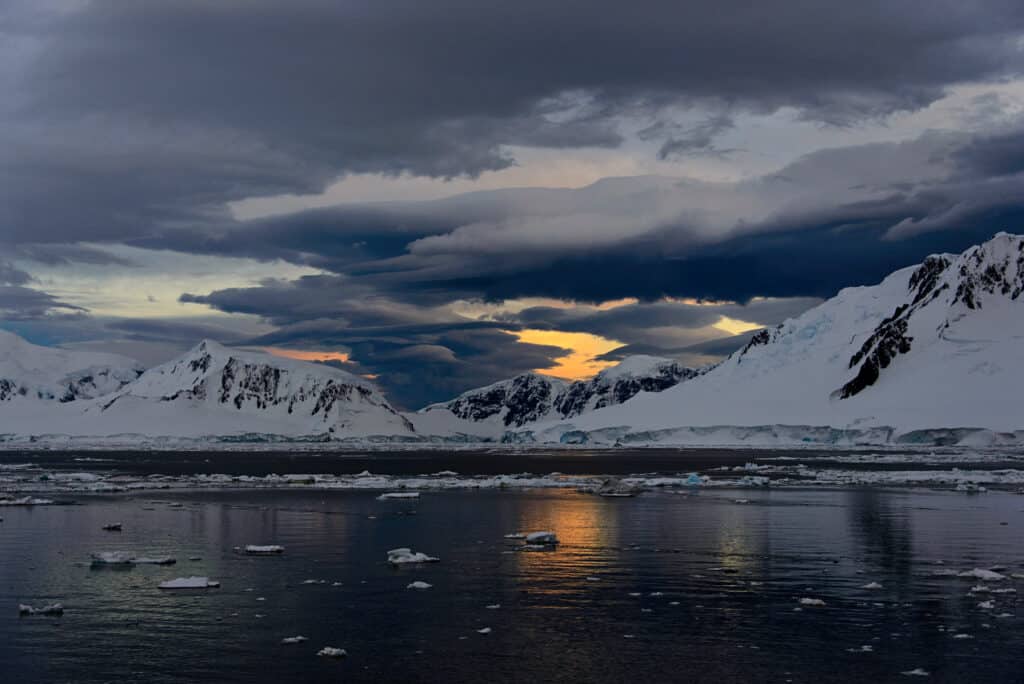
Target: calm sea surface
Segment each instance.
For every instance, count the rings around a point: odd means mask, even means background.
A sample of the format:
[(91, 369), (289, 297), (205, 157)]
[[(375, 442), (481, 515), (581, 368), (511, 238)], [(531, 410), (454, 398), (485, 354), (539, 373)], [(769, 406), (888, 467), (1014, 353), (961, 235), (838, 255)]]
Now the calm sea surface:
[[(714, 489), (654, 492), (613, 500), (570, 490), (423, 492), (418, 500), (378, 501), (378, 492), (295, 490), (144, 492), (111, 496), (75, 495), (75, 505), (0, 508), (0, 682), (280, 682), (284, 681), (749, 682), (917, 681), (904, 673), (920, 667), (942, 682), (1024, 682), (1024, 626), (1015, 589), (1024, 590), (1024, 548), (1024, 496), (1002, 491), (975, 495), (917, 489)], [(353, 456), (338, 472), (427, 473), (449, 468), (465, 472), (673, 472), (697, 466), (654, 453), (625, 463), (622, 455), (460, 455)], [(323, 455), (176, 454), (33, 454), (30, 459), (52, 468), (88, 469), (110, 459), (119, 471), (177, 473), (333, 472)], [(174, 566), (138, 566), (124, 570), (90, 568), (90, 553), (117, 550), (178, 559)], [(505, 534), (551, 529), (562, 541), (555, 551), (529, 552)], [(222, 584), (199, 594), (161, 592), (160, 581), (202, 574)], [(386, 563), (386, 550), (404, 546), (441, 558), (439, 563), (395, 569)], [(40, 604), (62, 601), (63, 617), (18, 616), (18, 603)], [(247, 557), (232, 549), (248, 544), (281, 544), (287, 551), (276, 557)], [(974, 568), (995, 569), (1007, 579), (992, 582), (954, 575)], [(724, 464), (745, 463), (750, 453), (691, 455)], [(316, 656), (323, 646), (345, 648), (349, 655), (340, 661)], [(289, 646), (280, 641), (299, 634), (309, 641)], [(101, 530), (109, 522), (123, 522), (121, 533)], [(25, 462), (26, 456), (4, 454), (2, 462)], [(428, 582), (429, 590), (407, 589), (412, 581)], [(801, 605), (801, 598), (820, 599), (825, 605)]]

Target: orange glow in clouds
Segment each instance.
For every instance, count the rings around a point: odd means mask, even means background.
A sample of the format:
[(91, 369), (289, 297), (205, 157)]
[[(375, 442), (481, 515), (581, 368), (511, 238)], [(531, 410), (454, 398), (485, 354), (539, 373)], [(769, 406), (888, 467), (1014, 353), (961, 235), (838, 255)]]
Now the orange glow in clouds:
[(348, 353), (344, 352), (316, 351), (309, 351), (288, 349), (271, 347), (265, 347), (264, 351), (273, 355), (298, 360), (315, 362), (332, 361), (349, 362), (351, 357)]
[(556, 359), (556, 364), (550, 368), (536, 369), (536, 372), (561, 378), (573, 380), (590, 377), (607, 367), (615, 365), (615, 362), (595, 360), (596, 357), (623, 346), (623, 343), (587, 333), (527, 329), (518, 331), (509, 331), (521, 343), (556, 346), (569, 350), (567, 354)]

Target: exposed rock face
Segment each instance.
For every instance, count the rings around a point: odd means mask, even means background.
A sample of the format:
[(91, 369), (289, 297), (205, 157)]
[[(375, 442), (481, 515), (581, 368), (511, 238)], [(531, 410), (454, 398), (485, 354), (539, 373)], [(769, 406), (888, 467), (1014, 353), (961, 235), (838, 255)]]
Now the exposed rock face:
[(603, 371), (591, 379), (569, 382), (529, 372), (489, 386), (466, 392), (452, 401), (426, 407), (425, 412), (448, 410), (457, 418), (471, 422), (498, 421), (505, 427), (519, 427), (545, 419), (566, 418), (624, 402), (641, 392), (659, 392), (698, 375), (703, 372), (685, 367), (673, 360), (646, 356), (634, 356), (626, 359), (617, 366)]
[(369, 422), (371, 413), (374, 420), (396, 428), (400, 432), (414, 432), (411, 423), (394, 409), (369, 381), (336, 368), (272, 356), (264, 353), (230, 349), (211, 341), (204, 341), (183, 357), (148, 371), (135, 383), (104, 399), (101, 408), (102, 412), (117, 411), (124, 402), (137, 403), (141, 400), (151, 403), (216, 406), (256, 416), (262, 415), (276, 419), (295, 418), (296, 429), (312, 430), (318, 423), (322, 431), (331, 432), (353, 428), (356, 418)]
[[(839, 398), (844, 399), (854, 396), (875, 384), (883, 372), (899, 355), (911, 352), (914, 339), (908, 333), (912, 317), (924, 308), (935, 306), (945, 307), (948, 311), (938, 333), (948, 328), (952, 320), (969, 311), (981, 309), (985, 298), (997, 297), (1016, 301), (1024, 289), (1024, 239), (1001, 232), (989, 242), (972, 248), (957, 257), (946, 255), (931, 255), (911, 275), (908, 284), (908, 302), (898, 305), (893, 314), (880, 323), (849, 361), (850, 369), (857, 368), (857, 374), (837, 391)], [(952, 298), (942, 296), (951, 290), (955, 292)]]
[(475, 422), (484, 420), (500, 414), (502, 423), (506, 426), (520, 426), (542, 418), (550, 413), (554, 405), (554, 398), (564, 390), (564, 383), (557, 379), (530, 373), (526, 373), (478, 390), (472, 390), (445, 404), (440, 405), (451, 411), (458, 418)]

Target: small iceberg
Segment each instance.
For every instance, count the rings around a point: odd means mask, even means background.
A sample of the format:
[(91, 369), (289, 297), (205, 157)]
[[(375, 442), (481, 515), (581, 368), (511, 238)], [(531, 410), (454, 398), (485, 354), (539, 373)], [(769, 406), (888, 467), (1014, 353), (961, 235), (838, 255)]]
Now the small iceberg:
[(407, 585), (407, 589), (424, 590), (431, 588), (434, 585), (421, 581), (415, 581)]
[(18, 609), (19, 615), (24, 616), (38, 615), (51, 616), (58, 616), (63, 615), (64, 609), (62, 603), (54, 602), (56, 603), (45, 605), (39, 609), (27, 604), (19, 604)]
[(823, 600), (815, 598), (804, 597), (799, 599), (799, 604), (806, 606), (825, 606), (826, 602)]
[(900, 675), (909, 676), (915, 676), (926, 677), (930, 676), (930, 673), (922, 668), (919, 667), (912, 670), (906, 671), (902, 671)]
[(547, 531), (540, 531), (527, 534), (525, 538), (526, 543), (530, 545), (556, 545), (560, 542), (554, 532)]
[(298, 636), (282, 638), (281, 644), (295, 644), (302, 643), (309, 640), (308, 638), (300, 635)]
[(199, 589), (216, 588), (220, 586), (219, 582), (209, 580), (209, 578), (202, 576), (192, 576), (184, 578), (178, 578), (159, 583), (158, 588), (165, 590), (178, 590)]
[(109, 551), (91, 554), (91, 564), (98, 567), (105, 566), (129, 566), (139, 564), (166, 565), (172, 565), (176, 563), (176, 559), (170, 556), (154, 557), (137, 557), (127, 552), (119, 551)]
[(879, 590), (883, 588), (881, 584), (873, 581), (869, 583), (862, 586), (861, 588), (867, 590)]
[(414, 552), (408, 548), (403, 547), (390, 550), (387, 553), (387, 561), (393, 565), (397, 565), (421, 563), (439, 562), (439, 558), (429, 556), (421, 552)]
[(327, 646), (318, 651), (317, 655), (321, 657), (338, 658), (343, 658), (348, 655), (345, 649)]
[(418, 499), (420, 495), (419, 492), (394, 492), (392, 493), (384, 493), (377, 497), (377, 499), (382, 501), (389, 500)]
[(696, 487), (703, 486), (708, 480), (709, 478), (703, 477), (696, 473), (690, 473), (686, 479), (683, 484), (690, 487)]
[(486, 627), (477, 630), (476, 629), (477, 633), (484, 635), (489, 634), (493, 631), (490, 627)]
[(504, 535), (504, 539), (513, 539), (515, 540), (524, 539), (526, 535), (522, 533), (510, 533)]
[(998, 581), (1008, 579), (1005, 575), (990, 570), (975, 568), (975, 569), (958, 573), (958, 577), (973, 578), (985, 581)]
[(243, 548), (245, 553), (251, 555), (269, 555), (282, 554), (284, 551), (284, 547), (277, 545), (247, 545)]

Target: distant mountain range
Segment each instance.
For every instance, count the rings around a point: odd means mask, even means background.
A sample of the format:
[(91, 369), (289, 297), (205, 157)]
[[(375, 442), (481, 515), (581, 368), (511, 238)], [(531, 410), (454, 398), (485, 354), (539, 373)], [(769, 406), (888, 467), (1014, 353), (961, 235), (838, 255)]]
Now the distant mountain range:
[(1024, 237), (1004, 233), (959, 255), (933, 255), (920, 264), (897, 271), (876, 286), (852, 288), (776, 328), (755, 333), (746, 346), (714, 366), (694, 370), (669, 359), (635, 355), (587, 380), (570, 382), (534, 373), (522, 374), (412, 413), (399, 413), (370, 381), (333, 367), (240, 350), (205, 341), (178, 359), (145, 371), (135, 361), (115, 355), (68, 351), (33, 345), (10, 333), (0, 332), (0, 441), (83, 439), (123, 441), (172, 441), (343, 440), (359, 442), (476, 442), (622, 444), (958, 443), (1013, 444), (1024, 442), (1024, 413), (1019, 404), (1024, 376)]

